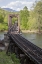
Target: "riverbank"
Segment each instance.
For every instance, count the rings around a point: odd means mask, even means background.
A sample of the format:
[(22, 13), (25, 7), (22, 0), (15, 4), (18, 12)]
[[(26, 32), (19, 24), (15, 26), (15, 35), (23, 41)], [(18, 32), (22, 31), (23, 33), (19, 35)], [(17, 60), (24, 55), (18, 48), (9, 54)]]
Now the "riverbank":
[(6, 32), (7, 34), (8, 30), (2, 31), (4, 30), (0, 30), (0, 32)]
[[(38, 31), (40, 30), (20, 30), (24, 33), (42, 33), (42, 30)], [(0, 31), (1, 32), (6, 32), (7, 34), (8, 30), (2, 31), (4, 30)]]
[(42, 29), (41, 31), (37, 30), (20, 30), (24, 33), (42, 33)]

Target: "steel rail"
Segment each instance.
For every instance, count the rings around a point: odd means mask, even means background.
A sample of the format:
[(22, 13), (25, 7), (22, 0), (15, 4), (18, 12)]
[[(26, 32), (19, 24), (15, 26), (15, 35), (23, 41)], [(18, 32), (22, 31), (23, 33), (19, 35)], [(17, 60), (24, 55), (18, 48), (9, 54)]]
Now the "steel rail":
[(29, 57), (38, 64), (42, 64), (42, 49), (41, 49), (30, 42), (18, 34), (19, 35), (14, 34), (10, 34), (10, 37), (14, 40), (12, 41), (16, 41), (15, 42), (20, 49)]

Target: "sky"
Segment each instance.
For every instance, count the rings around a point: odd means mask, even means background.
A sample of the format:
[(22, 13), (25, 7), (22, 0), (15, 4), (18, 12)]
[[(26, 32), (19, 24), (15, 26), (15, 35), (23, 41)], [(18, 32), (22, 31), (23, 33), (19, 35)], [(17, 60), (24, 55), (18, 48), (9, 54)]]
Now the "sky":
[(14, 10), (18, 11), (22, 10), (26, 5), (28, 8), (28, 10), (30, 10), (32, 6), (35, 1), (36, 0), (0, 0), (0, 7), (3, 8), (10, 8)]

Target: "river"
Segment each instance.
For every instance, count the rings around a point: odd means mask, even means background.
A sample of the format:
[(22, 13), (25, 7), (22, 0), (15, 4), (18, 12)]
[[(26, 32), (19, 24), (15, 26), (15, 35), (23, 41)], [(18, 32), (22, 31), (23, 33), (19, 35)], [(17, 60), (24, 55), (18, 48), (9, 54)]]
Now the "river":
[(4, 32), (0, 32), (0, 40), (3, 40), (4, 38)]
[(41, 48), (42, 48), (42, 34), (38, 34), (32, 33), (23, 33), (23, 35), (21, 35), (31, 42)]
[[(24, 33), (21, 35), (31, 42), (41, 48), (42, 48), (42, 34), (38, 34), (30, 33)], [(0, 33), (0, 38), (1, 40), (4, 39), (4, 33)]]

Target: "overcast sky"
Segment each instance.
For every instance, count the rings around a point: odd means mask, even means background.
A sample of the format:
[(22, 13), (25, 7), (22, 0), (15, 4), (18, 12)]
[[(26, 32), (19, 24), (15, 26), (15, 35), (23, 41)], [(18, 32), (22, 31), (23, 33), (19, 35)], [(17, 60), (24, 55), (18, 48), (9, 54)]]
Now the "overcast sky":
[(31, 10), (29, 9), (33, 6), (31, 5), (36, 1), (34, 0), (0, 0), (0, 7), (5, 8), (10, 8), (18, 11), (24, 8), (24, 6), (27, 6), (29, 10)]

